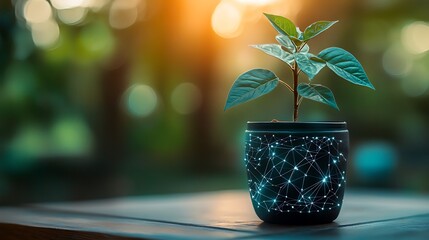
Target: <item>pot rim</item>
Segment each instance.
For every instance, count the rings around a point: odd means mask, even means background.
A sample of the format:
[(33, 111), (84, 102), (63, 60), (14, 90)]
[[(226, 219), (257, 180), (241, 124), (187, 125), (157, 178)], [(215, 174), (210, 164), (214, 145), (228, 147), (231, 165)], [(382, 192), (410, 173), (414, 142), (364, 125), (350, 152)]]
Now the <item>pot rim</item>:
[(298, 131), (302, 130), (309, 131), (320, 131), (341, 130), (347, 130), (347, 123), (344, 121), (321, 121), (301, 122), (281, 121), (277, 122), (265, 121), (247, 121), (247, 130), (252, 131)]

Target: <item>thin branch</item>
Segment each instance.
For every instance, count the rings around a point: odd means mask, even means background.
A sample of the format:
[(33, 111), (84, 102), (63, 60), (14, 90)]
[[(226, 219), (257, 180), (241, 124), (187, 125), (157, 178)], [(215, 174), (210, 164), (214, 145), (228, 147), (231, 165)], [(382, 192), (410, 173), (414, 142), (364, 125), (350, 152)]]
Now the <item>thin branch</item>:
[(288, 84), (285, 82), (281, 80), (279, 80), (279, 82), (289, 89), (292, 93), (294, 92), (293, 88)]
[(303, 97), (300, 97), (298, 103), (298, 107), (300, 105), (303, 99)]
[(307, 45), (307, 41), (305, 42), (303, 42), (303, 43), (297, 51), (297, 52), (301, 51), (304, 46)]

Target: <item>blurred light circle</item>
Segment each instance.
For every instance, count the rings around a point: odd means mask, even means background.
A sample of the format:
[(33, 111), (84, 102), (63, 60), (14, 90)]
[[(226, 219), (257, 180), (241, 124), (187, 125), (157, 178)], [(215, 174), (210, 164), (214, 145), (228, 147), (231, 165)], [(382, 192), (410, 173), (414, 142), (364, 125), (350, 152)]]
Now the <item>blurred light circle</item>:
[(357, 175), (361, 180), (368, 181), (376, 181), (382, 179), (384, 179), (393, 173), (397, 164), (398, 158), (397, 152), (394, 147), (390, 144), (385, 142), (378, 141), (376, 142), (369, 142), (356, 147), (356, 150), (354, 156), (354, 163)]
[(195, 85), (191, 83), (180, 83), (173, 91), (171, 97), (171, 102), (172, 106), (178, 113), (183, 114), (189, 114), (195, 111), (200, 107), (202, 99), (202, 95), (200, 89)]
[(409, 57), (407, 57), (408, 54), (395, 48), (390, 48), (383, 54), (382, 61), (383, 67), (386, 72), (391, 75), (396, 76), (401, 76), (405, 75), (411, 70), (412, 64), (412, 59)]
[(124, 29), (129, 27), (135, 23), (137, 19), (138, 15), (137, 6), (139, 2), (139, 0), (129, 0), (125, 1), (121, 0), (117, 0), (112, 3), (112, 4), (110, 8), (109, 15), (109, 23), (113, 28), (120, 29)]
[(90, 130), (85, 122), (80, 119), (72, 117), (65, 117), (57, 119), (51, 129), (50, 134), (52, 142), (53, 147), (51, 151), (53, 154), (58, 153), (62, 155), (77, 155), (86, 154), (90, 152), (92, 144), (92, 136)]
[(109, 3), (109, 1), (103, 0), (84, 0), (81, 5), (81, 7), (90, 8), (91, 10), (96, 12), (103, 8), (105, 5)]
[(421, 76), (418, 74), (414, 73), (404, 78), (401, 83), (402, 88), (405, 93), (406, 94), (411, 97), (417, 97), (422, 95), (428, 90), (429, 86), (429, 78), (428, 80), (426, 76)]
[(24, 8), (24, 17), (28, 23), (32, 24), (33, 23), (41, 23), (47, 21), (51, 18), (52, 14), (52, 9), (49, 3), (45, 0), (29, 0), (25, 3)]
[(82, 49), (86, 51), (86, 56), (88, 59), (93, 58), (97, 58), (102, 59), (106, 57), (114, 51), (115, 43), (115, 39), (108, 25), (101, 21), (91, 21), (90, 23), (85, 25), (81, 30), (79, 35), (78, 42)]
[(54, 46), (58, 41), (60, 34), (60, 32), (58, 24), (53, 20), (49, 20), (41, 23), (32, 24), (31, 28), (32, 36), (34, 42), (36, 46), (44, 48), (49, 48)]
[(213, 30), (220, 36), (224, 38), (233, 38), (238, 36), (241, 32), (242, 14), (238, 8), (233, 4), (229, 2), (221, 1), (217, 6), (213, 12), (211, 22)]
[(135, 116), (140, 117), (145, 117), (151, 114), (155, 110), (158, 101), (156, 93), (151, 87), (147, 85), (140, 84), (138, 85), (134, 85), (129, 88), (127, 92), (126, 99), (127, 108), (130, 113)]
[(415, 54), (420, 54), (425, 52), (429, 50), (429, 24), (425, 23), (425, 22), (418, 21), (410, 24), (406, 26), (402, 29), (401, 38), (402, 42), (404, 46), (410, 53)]
[(66, 9), (75, 8), (77, 7), (84, 6), (85, 2), (89, 1), (87, 0), (51, 0), (51, 4), (57, 9)]
[(83, 21), (86, 15), (88, 9), (80, 7), (75, 7), (77, 8), (62, 9), (57, 11), (58, 17), (63, 23), (70, 25), (78, 24)]

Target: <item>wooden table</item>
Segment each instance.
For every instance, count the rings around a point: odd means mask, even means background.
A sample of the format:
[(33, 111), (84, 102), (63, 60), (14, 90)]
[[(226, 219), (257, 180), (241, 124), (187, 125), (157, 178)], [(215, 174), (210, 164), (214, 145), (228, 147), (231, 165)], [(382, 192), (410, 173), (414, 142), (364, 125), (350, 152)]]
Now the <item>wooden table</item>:
[(221, 191), (204, 193), (157, 196), (133, 197), (81, 202), (35, 204), (17, 207), (0, 207), (0, 239), (188, 239), (252, 239), (256, 238), (271, 239), (330, 239), (334, 238), (353, 239), (367, 239), (371, 238), (388, 239), (398, 238), (407, 239), (429, 239), (429, 196), (407, 196), (402, 194), (350, 191), (346, 193), (343, 208), (338, 219), (334, 223), (322, 225), (302, 226), (286, 226), (266, 224), (260, 221), (253, 212), (248, 193), (243, 191)]

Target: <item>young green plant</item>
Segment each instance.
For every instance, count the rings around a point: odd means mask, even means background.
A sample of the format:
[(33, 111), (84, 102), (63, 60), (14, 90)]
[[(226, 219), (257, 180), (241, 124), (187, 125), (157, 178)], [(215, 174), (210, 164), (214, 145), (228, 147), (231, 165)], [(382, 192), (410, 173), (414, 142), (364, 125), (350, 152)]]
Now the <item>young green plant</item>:
[[(308, 42), (312, 39), (332, 26), (339, 21), (318, 21), (308, 26), (303, 32), (290, 20), (284, 17), (268, 14), (264, 14), (279, 34), (275, 37), (279, 44), (270, 44), (252, 45), (252, 47), (260, 50), (267, 54), (279, 59), (288, 65), (293, 75), (292, 85), (279, 79), (276, 74), (269, 70), (265, 69), (252, 69), (240, 75), (235, 81), (229, 93), (224, 110), (259, 97), (268, 93), (277, 87), (279, 83), (284, 86), (293, 93), (293, 122), (298, 121), (298, 112), (300, 104), (304, 98), (323, 103), (339, 110), (332, 91), (327, 87), (320, 84), (316, 84), (312, 83), (313, 78), (326, 66), (340, 77), (354, 84), (368, 87), (375, 90), (374, 86), (370, 82), (360, 62), (350, 53), (343, 49), (336, 47), (332, 47), (322, 50), (319, 54), (315, 55), (309, 52)], [(299, 83), (299, 74), (302, 72), (308, 76), (309, 83)]]

